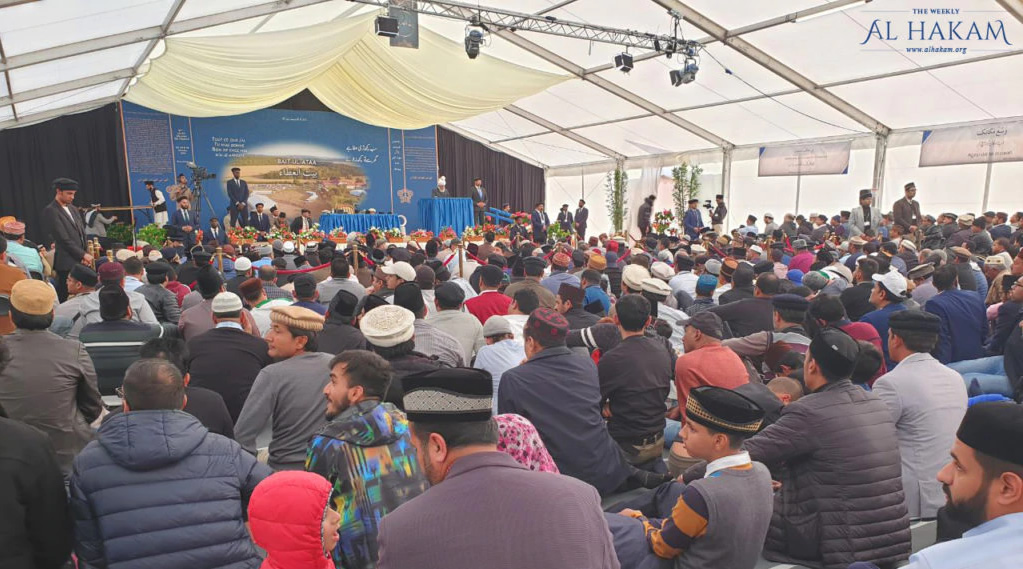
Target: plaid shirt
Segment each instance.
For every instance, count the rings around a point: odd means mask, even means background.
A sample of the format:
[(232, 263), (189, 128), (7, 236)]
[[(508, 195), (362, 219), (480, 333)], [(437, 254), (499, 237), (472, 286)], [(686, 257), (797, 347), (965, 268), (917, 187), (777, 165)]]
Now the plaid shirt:
[(291, 299), (293, 298), (292, 294), (284, 290), (271, 282), (263, 282), (263, 288), (269, 300), (280, 299)]

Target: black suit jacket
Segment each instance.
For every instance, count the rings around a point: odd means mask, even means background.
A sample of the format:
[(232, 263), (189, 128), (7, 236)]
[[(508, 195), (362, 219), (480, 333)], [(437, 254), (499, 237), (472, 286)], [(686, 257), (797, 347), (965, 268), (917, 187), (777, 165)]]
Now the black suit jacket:
[[(302, 231), (302, 219), (304, 219), (300, 216), (292, 220), (290, 227), (291, 231), (296, 234)], [(312, 219), (309, 219), (309, 228), (311, 229), (314, 222)]]
[(204, 241), (207, 243), (215, 241), (221, 245), (227, 244), (227, 237), (223, 226), (219, 226), (215, 229), (211, 228), (206, 232), (204, 234)]
[(249, 225), (256, 229), (256, 230), (264, 233), (269, 231), (271, 227), (271, 221), (269, 215), (265, 212), (261, 214), (253, 211), (250, 215)]
[(482, 194), (482, 198), (481, 200), (477, 193), (477, 189), (474, 185), (470, 190), (470, 196), (473, 201), (474, 207), (475, 209), (482, 209), (476, 206), (477, 202), (482, 201), (488, 204), (488, 198), (486, 189), (484, 187), (480, 186), (479, 190)]
[(81, 261), (86, 252), (85, 221), (78, 209), (72, 205), (69, 208), (74, 219), (68, 216), (61, 205), (54, 200), (45, 207), (42, 213), (42, 221), (45, 233), (48, 237), (47, 241), (55, 244), (54, 271), (69, 271), (73, 266)]
[(231, 202), (231, 207), (237, 207), (238, 203), (246, 204), (250, 194), (246, 181), (239, 179), (237, 182), (233, 177), (228, 180), (226, 186), (228, 195)]
[(223, 400), (232, 422), (236, 421), (248, 396), (256, 377), (263, 368), (272, 362), (266, 341), (239, 330), (227, 328), (214, 328), (188, 341), (189, 369), (191, 376), (191, 387), (201, 387), (218, 393)]
[(577, 209), (574, 215), (574, 220), (577, 226), (581, 227), (585, 227), (587, 225), (588, 217), (588, 210), (585, 206)]

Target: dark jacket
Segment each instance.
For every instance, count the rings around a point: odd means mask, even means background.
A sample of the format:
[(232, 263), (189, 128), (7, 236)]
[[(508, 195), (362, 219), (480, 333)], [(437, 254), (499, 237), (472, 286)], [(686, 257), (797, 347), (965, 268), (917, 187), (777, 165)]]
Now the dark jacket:
[(191, 339), (188, 343), (189, 359), (187, 363), (191, 378), (191, 385), (211, 390), (221, 395), (233, 422), (237, 420), (254, 381), (261, 370), (272, 362), (266, 341), (240, 330), (224, 327), (207, 331)]
[(608, 432), (600, 412), (601, 397), (597, 369), (591, 359), (573, 353), (568, 347), (560, 346), (545, 349), (525, 363), (508, 370), (502, 375), (498, 397), (498, 413), (518, 413), (530, 420), (535, 426), (562, 474), (577, 478), (594, 486), (603, 495), (613, 492), (624, 482), (629, 473), (620, 451)]
[(987, 330), (986, 309), (976, 293), (962, 290), (947, 290), (931, 298), (924, 306), (924, 310), (941, 317), (941, 331), (937, 345), (931, 354), (943, 364), (980, 358), (985, 355), (983, 344)]
[(907, 559), (911, 549), (908, 512), (901, 481), (901, 463), (895, 427), (887, 407), (879, 398), (846, 380), (829, 384), (786, 407), (779, 420), (745, 442), (751, 458), (768, 466), (782, 486), (775, 499), (775, 508), (763, 555), (773, 561), (833, 569), (844, 569), (856, 560), (885, 565)]
[(908, 232), (911, 226), (919, 226), (922, 219), (919, 202), (915, 200), (911, 202), (905, 197), (901, 198), (893, 204), (893, 212), (894, 224), (900, 226), (904, 230), (904, 234)]
[(167, 323), (176, 325), (180, 317), (181, 310), (177, 302), (177, 298), (175, 294), (161, 285), (157, 284), (146, 284), (137, 288), (136, 291), (144, 296), (148, 303), (151, 307), (155, 316), (160, 323)]
[(204, 427), (212, 433), (232, 439), (234, 438), (233, 426), (234, 422), (223, 399), (217, 392), (197, 386), (188, 385), (185, 390), (186, 402), (183, 411), (197, 418)]
[(546, 229), (550, 224), (549, 215), (545, 212), (539, 212), (535, 210), (531, 212), (532, 239), (535, 243), (542, 244), (546, 241)]
[(597, 315), (586, 311), (580, 307), (574, 307), (562, 315), (567, 319), (570, 330), (586, 328), (595, 325), (601, 318)]
[(406, 376), (425, 371), (430, 371), (449, 366), (441, 361), (435, 356), (430, 356), (417, 352), (413, 352), (404, 356), (388, 360), (391, 365), (393, 375), (385, 397), (385, 401), (393, 404), (404, 411), (403, 400), (404, 391), (402, 380)]
[(88, 324), (82, 328), (79, 338), (92, 360), (97, 377), (98, 388), (102, 394), (111, 395), (123, 382), (127, 368), (138, 359), (142, 345), (149, 340), (162, 337), (164, 333), (164, 328), (154, 324), (147, 324), (130, 320), (117, 320)]
[[(332, 554), (335, 565), (346, 569), (361, 569), (375, 567), (378, 558), (377, 535), (380, 519), (399, 506), (421, 494), (430, 486), (420, 469), (410, 439), (408, 423), (404, 415), (392, 405), (374, 400), (367, 400), (348, 408), (324, 427), (310, 442), (305, 469), (326, 478), (332, 485), (331, 502), (341, 514), (342, 522), (339, 531), (341, 538)], [(403, 468), (364, 468), (369, 463), (402, 464)]]
[(645, 199), (643, 203), (638, 207), (637, 218), (637, 224), (644, 234), (649, 230), (651, 223), (651, 219), (653, 202), (651, 200)]
[(1005, 350), (1006, 343), (1014, 329), (1018, 328), (1021, 319), (1023, 319), (1023, 307), (1020, 303), (1009, 301), (1005, 301), (999, 306), (994, 328), (992, 332), (988, 343), (985, 348), (987, 355), (1002, 355)]
[(271, 227), (271, 220), (267, 212), (259, 213), (253, 210), (250, 214), (249, 225), (260, 232), (268, 232)]
[(86, 252), (85, 221), (78, 209), (72, 205), (69, 209), (74, 219), (68, 216), (62, 206), (53, 199), (43, 210), (41, 217), (44, 230), (45, 244), (55, 243), (55, 252), (53, 266), (54, 271), (69, 271), (76, 263), (80, 262)]
[(365, 337), (359, 329), (349, 324), (345, 324), (328, 316), (323, 329), (318, 336), (318, 343), (320, 351), (333, 354), (338, 354), (347, 350), (367, 350), (367, 343)]
[(89, 567), (145, 568), (228, 567), (256, 569), (261, 562), (244, 524), (245, 504), (257, 484), (272, 472), (230, 439), (209, 433), (194, 417), (181, 411), (154, 410), (121, 413), (105, 422), (98, 431), (98, 440), (89, 444), (75, 460), (71, 488), (71, 504), (75, 527), (75, 553)]
[(733, 288), (721, 294), (718, 301), (721, 306), (742, 300), (754, 298), (754, 290), (752, 284), (751, 286), (745, 287)]
[(0, 507), (0, 567), (7, 569), (59, 569), (70, 556), (72, 537), (71, 520), (65, 497), (64, 480), (52, 446), (45, 434), (19, 421), (7, 419), (0, 407)]
[[(769, 298), (752, 298), (740, 300), (730, 304), (709, 308), (708, 310), (718, 315), (727, 326), (731, 333), (728, 337), (735, 338), (744, 337), (757, 332), (773, 330), (773, 304)], [(690, 316), (699, 311), (691, 311)], [(698, 305), (694, 303), (692, 308)]]
[(211, 225), (204, 234), (203, 239), (204, 243), (209, 243), (215, 241), (220, 245), (224, 245), (228, 243), (228, 239), (225, 228), (221, 225), (214, 229)]
[[(290, 224), (290, 229), (293, 233), (297, 234), (302, 232), (302, 221), (304, 218), (300, 215), (292, 220)], [(311, 230), (314, 223), (317, 223), (311, 217), (308, 221), (309, 230)]]

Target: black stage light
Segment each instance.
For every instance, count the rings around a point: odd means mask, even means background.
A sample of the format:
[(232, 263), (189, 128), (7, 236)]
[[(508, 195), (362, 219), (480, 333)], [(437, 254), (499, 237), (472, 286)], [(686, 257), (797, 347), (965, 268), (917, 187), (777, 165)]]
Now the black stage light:
[(399, 19), (385, 16), (378, 16), (375, 21), (375, 33), (379, 36), (392, 38), (398, 36), (399, 28), (398, 20)]
[(628, 53), (622, 53), (614, 57), (614, 64), (616, 68), (624, 73), (630, 72), (634, 67), (634, 60), (632, 55)]
[(483, 42), (483, 32), (479, 29), (470, 29), (467, 33), (464, 41), (466, 53), (470, 59), (474, 59), (479, 55), (481, 46)]

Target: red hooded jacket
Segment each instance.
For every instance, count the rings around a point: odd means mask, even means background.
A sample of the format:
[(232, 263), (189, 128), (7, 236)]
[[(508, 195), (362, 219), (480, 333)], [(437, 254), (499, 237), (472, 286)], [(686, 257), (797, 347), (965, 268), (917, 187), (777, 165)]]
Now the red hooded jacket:
[(329, 556), (324, 555), (321, 533), (323, 521), (331, 491), (330, 482), (318, 475), (302, 471), (281, 471), (270, 476), (258, 485), (251, 496), (248, 510), (251, 533), (254, 541), (268, 553), (260, 569), (333, 569), (334, 565)]

